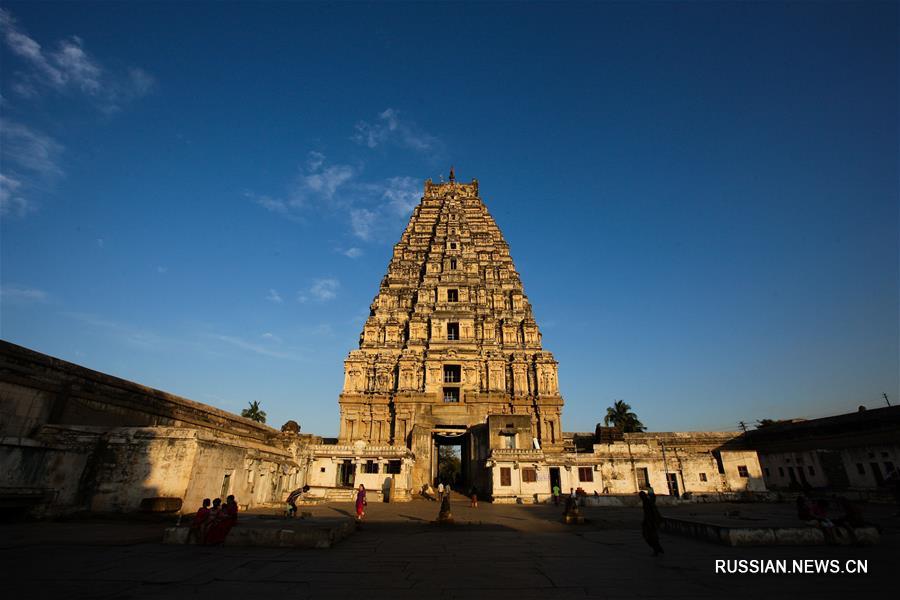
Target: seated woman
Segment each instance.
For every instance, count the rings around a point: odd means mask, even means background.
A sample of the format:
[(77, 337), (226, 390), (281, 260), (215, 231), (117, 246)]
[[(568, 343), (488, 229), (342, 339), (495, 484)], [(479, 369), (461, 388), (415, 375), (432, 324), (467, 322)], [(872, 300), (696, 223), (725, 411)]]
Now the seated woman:
[(202, 505), (195, 515), (190, 526), (186, 543), (201, 543), (203, 539), (203, 528), (211, 512), (210, 507), (211, 502), (209, 498), (207, 498), (202, 501)]
[(237, 522), (238, 507), (233, 495), (229, 495), (223, 508), (217, 514), (209, 526), (204, 542), (207, 545), (216, 545), (223, 544), (230, 530)]

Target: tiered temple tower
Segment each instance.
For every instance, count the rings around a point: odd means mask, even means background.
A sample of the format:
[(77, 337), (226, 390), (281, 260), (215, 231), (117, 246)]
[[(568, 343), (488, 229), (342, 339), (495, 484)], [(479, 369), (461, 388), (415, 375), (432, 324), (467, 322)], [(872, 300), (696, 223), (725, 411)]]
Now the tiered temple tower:
[(541, 335), (502, 234), (478, 194), (478, 180), (466, 184), (455, 181), (452, 169), (448, 183), (425, 182), (424, 194), (394, 250), (387, 272), (374, 299), (357, 348), (345, 360), (345, 379), (340, 401), (340, 442), (345, 443), (362, 440), (371, 444), (405, 446), (416, 450), (417, 462), (428, 459), (433, 447), (425, 443), (434, 435), (451, 435), (485, 423), (489, 414), (530, 415), (533, 437), (546, 449), (561, 447), (561, 410), (563, 401), (559, 393), (556, 360), (541, 347)]

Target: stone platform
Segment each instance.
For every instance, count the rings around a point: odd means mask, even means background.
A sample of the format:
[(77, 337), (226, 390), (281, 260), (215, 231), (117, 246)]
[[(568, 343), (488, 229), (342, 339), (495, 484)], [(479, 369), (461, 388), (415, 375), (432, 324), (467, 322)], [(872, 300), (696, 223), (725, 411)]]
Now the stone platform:
[(662, 531), (729, 546), (791, 546), (824, 545), (860, 546), (877, 544), (879, 539), (878, 530), (874, 527), (851, 528), (841, 527), (822, 528), (814, 527), (737, 527), (684, 519), (663, 518)]
[[(352, 518), (324, 517), (300, 519), (287, 519), (276, 517), (256, 516), (245, 517), (229, 532), (225, 542), (225, 546), (253, 546), (283, 548), (288, 547), (328, 549), (357, 530), (355, 522)], [(186, 544), (189, 530), (187, 526), (165, 528), (162, 540), (164, 544)]]

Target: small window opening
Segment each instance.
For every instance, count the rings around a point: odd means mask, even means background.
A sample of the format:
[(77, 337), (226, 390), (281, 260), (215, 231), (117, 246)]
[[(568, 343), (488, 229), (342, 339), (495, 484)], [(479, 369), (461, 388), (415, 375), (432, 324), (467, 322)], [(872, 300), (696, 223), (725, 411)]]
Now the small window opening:
[(401, 460), (390, 460), (387, 464), (387, 468), (386, 473), (389, 474), (400, 474), (401, 470)]
[(635, 469), (636, 473), (637, 481), (639, 490), (650, 490), (649, 475), (647, 467), (639, 467)]
[(702, 482), (707, 482), (707, 475), (705, 472), (701, 472), (700, 474), (699, 472), (699, 480)]
[(447, 323), (447, 340), (456, 340), (460, 339), (459, 334), (459, 323)]
[(458, 302), (458, 290), (454, 289), (451, 289), (447, 290), (447, 301), (451, 303), (455, 303)]
[(737, 468), (739, 476), (743, 478), (748, 478), (749, 474), (747, 466), (743, 465), (739, 465)]
[(455, 259), (451, 259), (450, 262), (450, 270), (456, 270), (457, 268), (457, 260)]
[(460, 400), (460, 395), (459, 388), (453, 387), (443, 388), (443, 398), (444, 402), (449, 403), (458, 403)]
[(461, 365), (444, 365), (444, 377), (443, 379), (445, 383), (461, 383)]

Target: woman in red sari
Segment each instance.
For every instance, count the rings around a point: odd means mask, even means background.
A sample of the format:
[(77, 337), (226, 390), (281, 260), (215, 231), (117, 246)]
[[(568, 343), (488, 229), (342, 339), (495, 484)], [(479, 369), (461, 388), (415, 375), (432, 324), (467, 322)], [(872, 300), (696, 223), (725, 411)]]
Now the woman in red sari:
[(357, 522), (361, 521), (365, 514), (365, 506), (367, 505), (366, 498), (366, 491), (364, 485), (360, 483), (358, 490), (356, 500), (356, 516)]
[(223, 544), (230, 530), (237, 522), (238, 507), (233, 495), (229, 495), (226, 500), (227, 501), (210, 526), (205, 538), (205, 544), (210, 545), (214, 545)]

